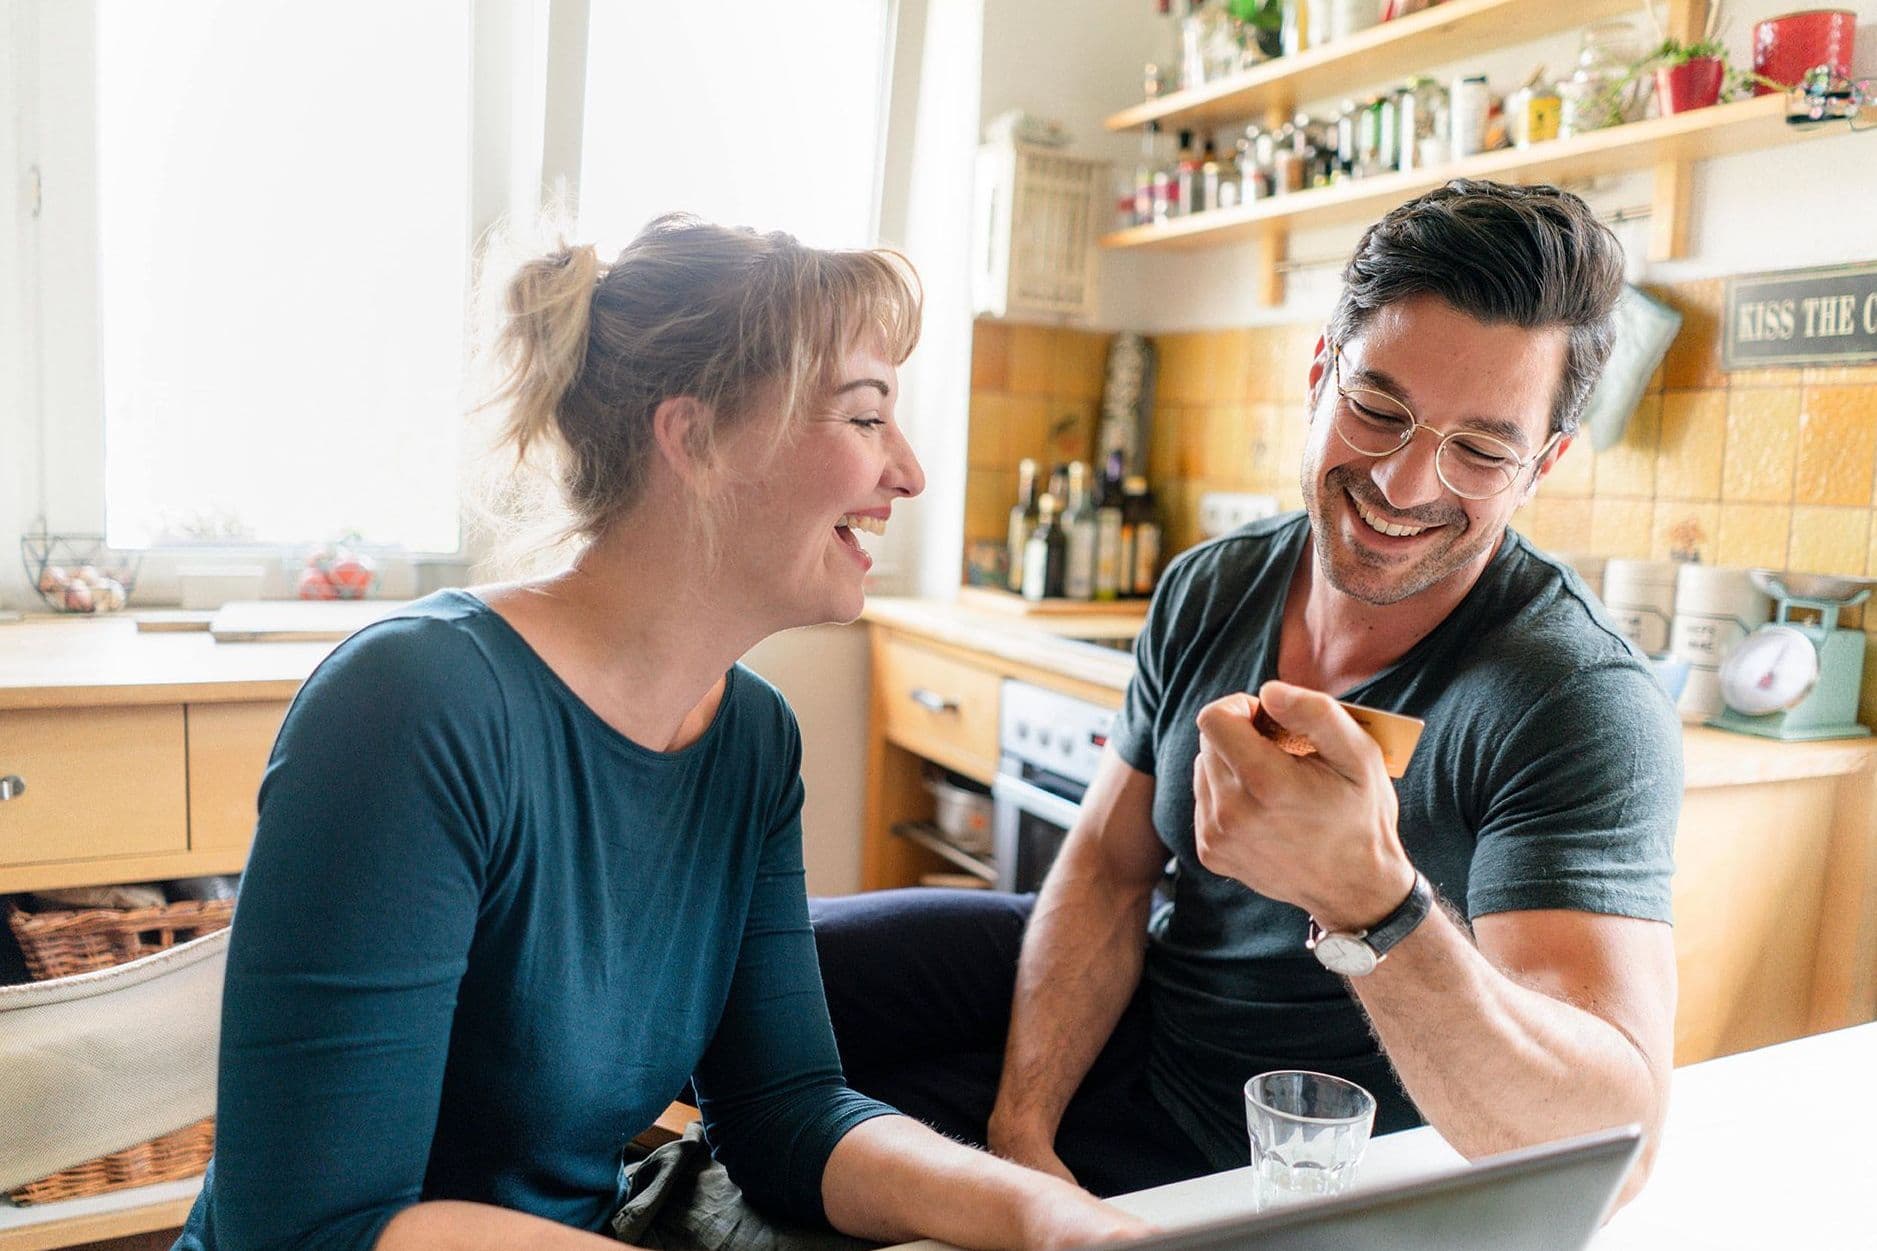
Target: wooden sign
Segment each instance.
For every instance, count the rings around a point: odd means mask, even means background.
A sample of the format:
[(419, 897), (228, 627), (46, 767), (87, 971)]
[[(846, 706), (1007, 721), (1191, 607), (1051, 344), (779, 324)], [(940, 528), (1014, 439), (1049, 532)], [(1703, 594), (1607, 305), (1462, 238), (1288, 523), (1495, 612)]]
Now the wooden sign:
[(1862, 263), (1732, 277), (1727, 280), (1722, 368), (1729, 370), (1816, 364), (1851, 364), (1877, 361), (1877, 262)]

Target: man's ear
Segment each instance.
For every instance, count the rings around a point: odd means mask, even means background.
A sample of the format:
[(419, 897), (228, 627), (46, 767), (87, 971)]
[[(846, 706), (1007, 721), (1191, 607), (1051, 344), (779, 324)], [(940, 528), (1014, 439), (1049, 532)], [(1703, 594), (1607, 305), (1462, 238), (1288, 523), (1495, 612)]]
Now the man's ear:
[(675, 477), (700, 495), (706, 492), (711, 479), (713, 466), (709, 453), (709, 436), (712, 426), (712, 413), (708, 406), (691, 396), (676, 396), (663, 399), (654, 411), (652, 421), (654, 440), (662, 460)]
[(1577, 437), (1573, 434), (1562, 437), (1555, 446), (1538, 465), (1523, 493), (1519, 506), (1521, 507), (1533, 497), (1541, 480), (1547, 475)]
[(1321, 389), (1328, 374), (1330, 366), (1330, 357), (1328, 349), (1326, 334), (1319, 334), (1313, 353), (1313, 357), (1308, 373), (1308, 390), (1309, 404), (1305, 415), (1307, 422), (1313, 418), (1320, 396)]

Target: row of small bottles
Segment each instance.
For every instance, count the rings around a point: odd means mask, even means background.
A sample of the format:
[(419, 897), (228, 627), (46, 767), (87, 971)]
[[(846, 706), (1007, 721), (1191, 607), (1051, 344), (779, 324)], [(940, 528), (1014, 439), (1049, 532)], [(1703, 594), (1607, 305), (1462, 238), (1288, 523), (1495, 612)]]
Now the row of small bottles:
[(1046, 490), (1039, 494), (1038, 464), (1030, 458), (1020, 462), (1018, 500), (1011, 510), (1008, 532), (1010, 589), (1033, 601), (1052, 598), (1101, 601), (1150, 596), (1158, 576), (1162, 534), (1155, 501), (1144, 477), (1125, 475), (1123, 453), (1112, 451), (1100, 479), (1092, 484), (1089, 466), (1080, 460), (1055, 467)]
[(1211, 135), (1199, 143), (1191, 129), (1178, 132), (1179, 150), (1170, 158), (1164, 154), (1157, 122), (1144, 127), (1141, 155), (1130, 187), (1120, 195), (1117, 210), (1123, 226), (1142, 225), (1387, 172), (1415, 169), (1480, 152), (1486, 145), (1486, 127), (1490, 100), (1483, 77), (1459, 79), (1450, 91), (1428, 76), (1418, 76), (1392, 92), (1363, 101), (1344, 101), (1337, 117), (1318, 119), (1303, 113), (1276, 128), (1250, 124), (1224, 153)]

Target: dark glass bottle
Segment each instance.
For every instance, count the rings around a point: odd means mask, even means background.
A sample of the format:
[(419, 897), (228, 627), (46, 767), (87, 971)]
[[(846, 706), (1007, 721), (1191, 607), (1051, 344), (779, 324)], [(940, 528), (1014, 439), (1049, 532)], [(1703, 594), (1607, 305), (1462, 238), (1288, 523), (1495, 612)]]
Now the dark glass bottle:
[(1025, 555), (1022, 593), (1026, 599), (1038, 600), (1063, 596), (1066, 567), (1067, 545), (1063, 529), (1058, 522), (1058, 504), (1053, 496), (1045, 494), (1039, 502), (1040, 520), (1035, 530), (1030, 536)]

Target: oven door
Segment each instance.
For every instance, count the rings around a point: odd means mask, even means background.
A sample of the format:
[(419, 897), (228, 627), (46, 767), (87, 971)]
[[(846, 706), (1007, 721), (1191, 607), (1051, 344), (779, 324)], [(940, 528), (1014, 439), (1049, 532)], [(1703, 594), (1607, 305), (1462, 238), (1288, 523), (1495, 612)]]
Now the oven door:
[(992, 783), (993, 811), (993, 857), (997, 889), (1019, 893), (1037, 890), (1079, 814), (1082, 789), (1050, 774), (1048, 781), (1075, 795), (1073, 799), (1037, 783), (1013, 758), (1005, 757)]

